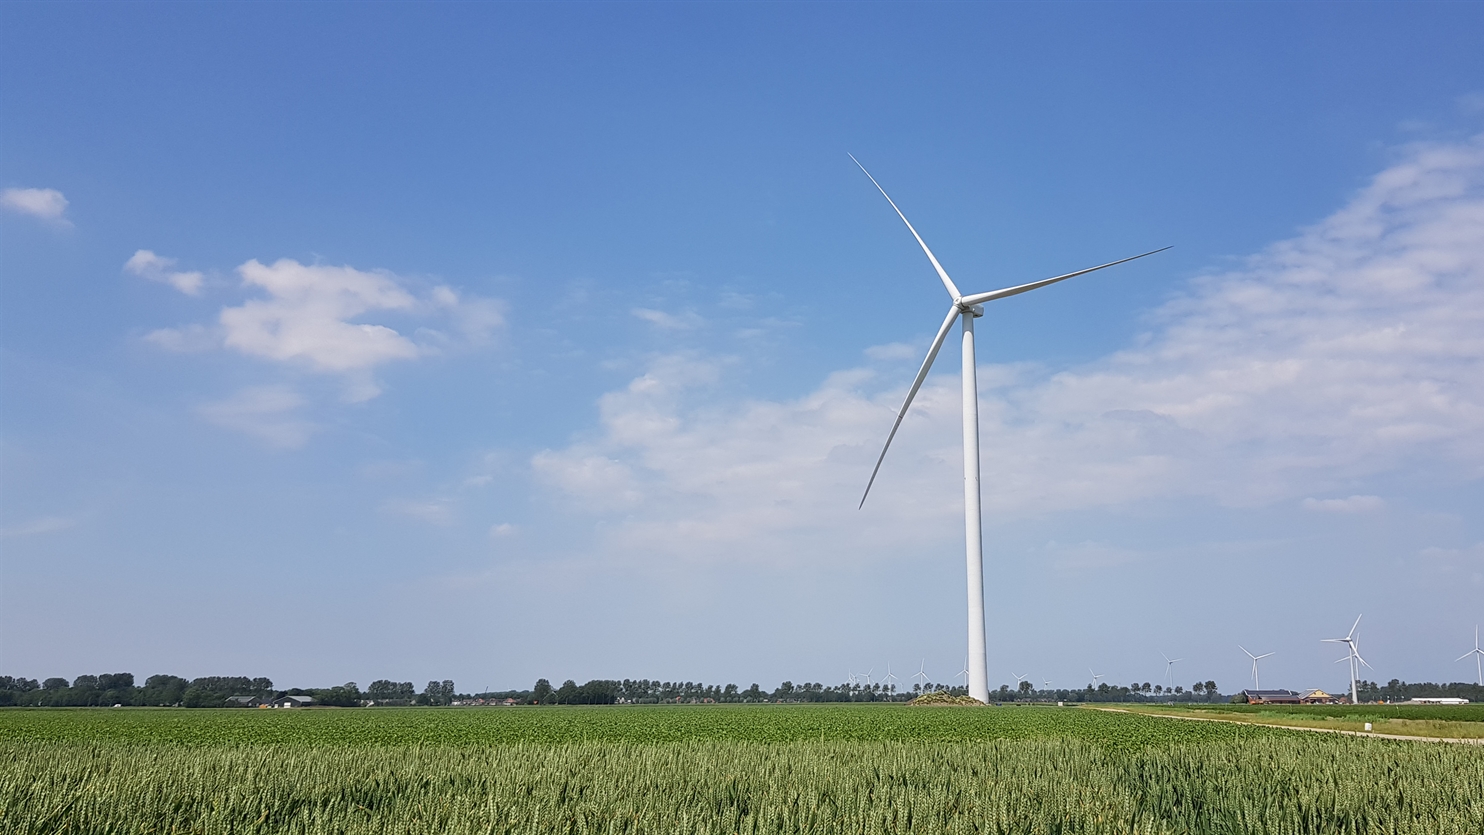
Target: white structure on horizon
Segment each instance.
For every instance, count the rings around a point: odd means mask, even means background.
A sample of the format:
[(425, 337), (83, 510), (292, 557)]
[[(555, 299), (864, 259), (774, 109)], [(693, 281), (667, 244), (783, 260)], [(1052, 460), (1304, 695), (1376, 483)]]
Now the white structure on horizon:
[(1484, 649), (1480, 649), (1479, 638), (1479, 628), (1476, 624), (1474, 648), (1457, 659), (1456, 662), (1461, 661), (1471, 656), (1475, 656), (1476, 664), (1476, 673), (1478, 677), (1478, 684), (1484, 687), (1484, 664), (1481, 664), (1481, 659), (1484, 659)]
[(1270, 652), (1259, 655), (1255, 655), (1239, 644), (1240, 649), (1252, 659), (1252, 673), (1254, 684), (1254, 690), (1261, 690), (1259, 678), (1259, 667), (1258, 663), (1260, 659), (1274, 655), (1276, 652)]
[(969, 659), (965, 667), (968, 695), (982, 702), (989, 701), (984, 605), (978, 403), (973, 321), (983, 315), (982, 304), (1023, 293), (1061, 281), (1147, 256), (1169, 247), (1098, 266), (1029, 283), (978, 294), (962, 295), (924, 241), (885, 191), (853, 156), (851, 157), (887, 200), (917, 241), (951, 298), (950, 308), (901, 407), (861, 499), (862, 507), (892, 441), (954, 323), (960, 323), (962, 332), (962, 388), (964, 479)]
[(1357, 618), (1346, 638), (1322, 639), (1322, 642), (1333, 642), (1346, 644), (1348, 651), (1346, 658), (1338, 659), (1335, 663), (1348, 661), (1350, 671), (1352, 704), (1358, 704), (1358, 696), (1357, 679), (1359, 671), (1359, 665), (1370, 666), (1358, 653), (1358, 639), (1354, 636), (1362, 615)]

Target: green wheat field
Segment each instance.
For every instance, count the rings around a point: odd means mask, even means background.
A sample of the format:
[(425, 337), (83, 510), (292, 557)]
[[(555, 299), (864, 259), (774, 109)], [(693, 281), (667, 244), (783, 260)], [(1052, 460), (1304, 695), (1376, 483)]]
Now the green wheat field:
[(1054, 707), (919, 708), (859, 704), (318, 710), (24, 709), (0, 711), (0, 833), (805, 833), (1396, 833), (1477, 835), (1484, 832), (1484, 747), (1402, 742)]

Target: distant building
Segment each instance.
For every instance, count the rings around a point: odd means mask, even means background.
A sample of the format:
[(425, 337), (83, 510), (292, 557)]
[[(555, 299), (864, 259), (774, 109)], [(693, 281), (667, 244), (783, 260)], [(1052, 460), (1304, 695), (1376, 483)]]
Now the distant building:
[(1340, 698), (1319, 689), (1313, 689), (1305, 692), (1300, 698), (1300, 703), (1305, 704), (1336, 704), (1340, 703)]
[(226, 706), (231, 707), (259, 707), (262, 703), (260, 698), (256, 696), (244, 695), (237, 695), (226, 698)]
[(284, 708), (305, 707), (313, 705), (315, 701), (313, 697), (300, 695), (288, 695), (272, 701), (273, 708)]
[(1301, 698), (1299, 693), (1287, 690), (1252, 690), (1244, 689), (1241, 694), (1246, 697), (1247, 704), (1301, 704)]
[(1469, 704), (1469, 700), (1465, 698), (1443, 697), (1415, 697), (1400, 704), (1423, 705), (1464, 705)]

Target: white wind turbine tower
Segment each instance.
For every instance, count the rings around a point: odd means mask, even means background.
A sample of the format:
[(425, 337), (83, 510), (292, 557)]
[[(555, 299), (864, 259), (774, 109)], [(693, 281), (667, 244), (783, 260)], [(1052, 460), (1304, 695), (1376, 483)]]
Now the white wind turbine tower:
[(1172, 670), (1173, 664), (1183, 661), (1183, 659), (1170, 659), (1161, 652), (1162, 657), (1166, 660), (1167, 665), (1166, 670), (1167, 679), (1166, 688), (1167, 692), (1173, 692), (1173, 683)]
[(1355, 632), (1362, 616), (1358, 616), (1350, 631), (1345, 638), (1329, 639), (1322, 639), (1322, 642), (1332, 642), (1347, 644), (1348, 654), (1346, 658), (1338, 659), (1336, 663), (1348, 660), (1350, 669), (1352, 704), (1358, 704), (1357, 676), (1359, 671), (1357, 663), (1370, 667), (1359, 654)]
[(1475, 645), (1473, 649), (1456, 659), (1456, 661), (1461, 661), (1471, 656), (1476, 656), (1476, 673), (1478, 676), (1478, 684), (1484, 687), (1484, 664), (1481, 664), (1481, 659), (1484, 659), (1484, 649), (1481, 649), (1479, 643), (1479, 628), (1476, 624), (1475, 641)]
[(969, 660), (966, 666), (967, 686), (970, 696), (982, 702), (989, 701), (984, 608), (978, 405), (973, 321), (983, 315), (982, 304), (1022, 293), (1159, 252), (1167, 247), (1105, 264), (1029, 283), (976, 294), (963, 295), (923, 240), (873, 176), (851, 155), (852, 159), (885, 197), (919, 244), (951, 298), (950, 308), (900, 409), (861, 500), (862, 507), (892, 441), (955, 321), (960, 323), (962, 331), (962, 386), (964, 478)]
[(888, 661), (887, 666), (887, 671), (886, 676), (883, 680), (883, 682), (889, 689), (893, 688), (897, 679), (891, 672), (890, 664)]
[(1239, 648), (1252, 659), (1252, 672), (1254, 683), (1254, 690), (1260, 690), (1258, 663), (1260, 659), (1274, 655), (1276, 653), (1272, 652), (1259, 655), (1254, 655), (1239, 644)]
[(928, 683), (928, 677), (925, 672), (925, 657), (920, 663), (920, 668), (918, 673), (911, 676), (914, 679), (918, 679), (923, 692), (926, 692), (926, 687)]

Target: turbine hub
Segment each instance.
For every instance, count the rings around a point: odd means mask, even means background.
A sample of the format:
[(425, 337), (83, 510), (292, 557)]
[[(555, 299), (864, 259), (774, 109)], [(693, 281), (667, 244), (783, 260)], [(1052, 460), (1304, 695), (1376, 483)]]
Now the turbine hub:
[(984, 310), (983, 305), (978, 304), (974, 305), (964, 305), (960, 303), (958, 308), (963, 312), (971, 313), (975, 319), (984, 317)]

